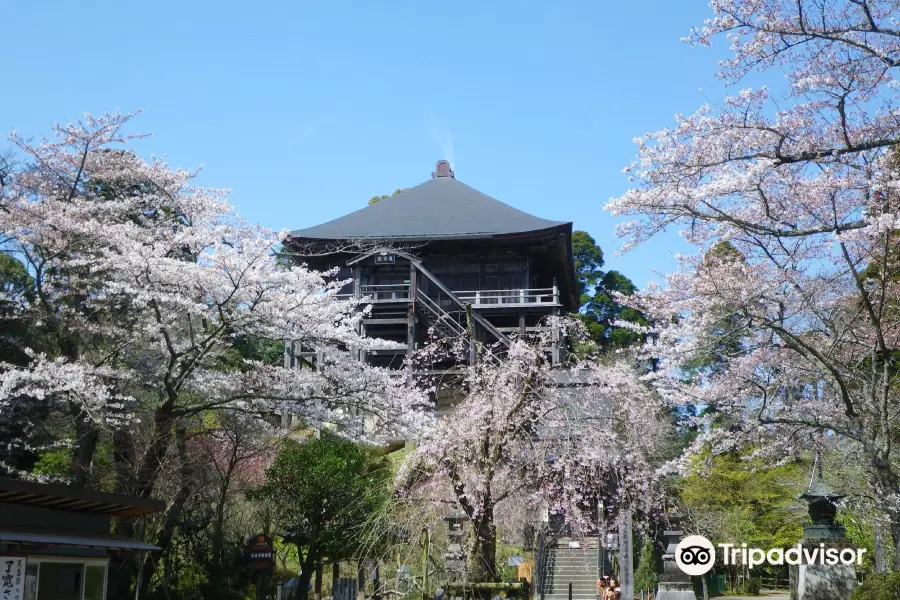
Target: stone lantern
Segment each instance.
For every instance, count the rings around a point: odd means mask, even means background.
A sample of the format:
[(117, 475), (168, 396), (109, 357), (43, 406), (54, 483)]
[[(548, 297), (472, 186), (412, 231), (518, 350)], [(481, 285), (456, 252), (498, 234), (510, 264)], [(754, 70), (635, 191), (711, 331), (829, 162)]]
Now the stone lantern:
[(836, 522), (837, 510), (837, 502), (846, 496), (836, 491), (826, 483), (823, 477), (823, 471), (822, 464), (817, 456), (813, 474), (808, 489), (798, 498), (807, 502), (810, 522), (804, 525), (804, 538), (812, 540), (841, 540), (846, 539), (846, 529)]
[(669, 527), (663, 533), (665, 548), (665, 553), (663, 557), (663, 571), (659, 577), (658, 592), (656, 596), (656, 600), (697, 600), (690, 576), (683, 572), (676, 563), (675, 556), (677, 546), (685, 534), (680, 525), (684, 520), (684, 515), (672, 511), (668, 516)]
[(448, 546), (447, 551), (444, 556), (444, 562), (448, 577), (448, 582), (452, 583), (463, 582), (466, 580), (467, 571), (465, 550), (463, 545), (464, 525), (468, 518), (464, 513), (457, 511), (453, 511), (442, 518), (448, 523)]
[[(803, 526), (803, 538), (800, 543), (802, 547), (811, 550), (817, 549), (821, 552), (830, 549), (844, 550), (855, 548), (846, 538), (846, 529), (836, 522), (837, 502), (846, 496), (830, 486), (824, 481), (822, 457), (817, 454), (807, 490), (798, 497), (807, 503), (810, 521)], [(848, 598), (857, 585), (855, 565), (840, 564), (834, 565), (813, 563), (789, 566), (792, 600), (833, 600), (837, 598)]]

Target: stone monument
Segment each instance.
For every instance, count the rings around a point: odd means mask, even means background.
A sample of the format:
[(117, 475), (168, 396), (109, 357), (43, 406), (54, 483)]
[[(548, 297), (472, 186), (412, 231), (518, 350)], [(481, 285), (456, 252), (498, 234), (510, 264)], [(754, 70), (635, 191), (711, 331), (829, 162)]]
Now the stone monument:
[(690, 576), (683, 572), (675, 562), (675, 553), (679, 542), (685, 535), (679, 526), (683, 519), (683, 515), (676, 513), (670, 513), (668, 517), (670, 529), (664, 531), (664, 541), (666, 549), (663, 559), (663, 570), (659, 577), (658, 591), (655, 600), (697, 600)]
[[(822, 551), (830, 549), (842, 550), (855, 548), (847, 539), (845, 528), (836, 523), (837, 508), (836, 502), (845, 496), (827, 485), (824, 480), (821, 457), (817, 454), (808, 488), (799, 498), (807, 502), (810, 521), (803, 526), (803, 538), (800, 543), (805, 548)], [(855, 565), (800, 564), (789, 568), (791, 591), (791, 600), (833, 600), (841, 598), (848, 598), (857, 585)]]

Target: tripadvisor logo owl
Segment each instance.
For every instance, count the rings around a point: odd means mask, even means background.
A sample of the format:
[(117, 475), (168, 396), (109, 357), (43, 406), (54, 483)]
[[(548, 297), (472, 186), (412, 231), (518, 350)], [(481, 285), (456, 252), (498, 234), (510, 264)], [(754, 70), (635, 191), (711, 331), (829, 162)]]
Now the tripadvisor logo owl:
[[(828, 547), (822, 542), (817, 547), (799, 544), (788, 549), (774, 548), (767, 551), (759, 548), (748, 548), (746, 543), (738, 545), (727, 543), (721, 543), (717, 545), (722, 551), (722, 564), (726, 566), (739, 564), (746, 565), (750, 569), (764, 564), (775, 565), (821, 565), (832, 566), (840, 564), (861, 566), (866, 549)], [(706, 538), (698, 535), (691, 535), (681, 540), (676, 548), (674, 557), (677, 565), (683, 572), (691, 576), (702, 576), (711, 570), (716, 560), (715, 546)]]
[(712, 569), (715, 561), (715, 549), (713, 545), (707, 538), (697, 535), (691, 535), (682, 539), (675, 549), (675, 561), (678, 567), (685, 573), (692, 576), (702, 576)]

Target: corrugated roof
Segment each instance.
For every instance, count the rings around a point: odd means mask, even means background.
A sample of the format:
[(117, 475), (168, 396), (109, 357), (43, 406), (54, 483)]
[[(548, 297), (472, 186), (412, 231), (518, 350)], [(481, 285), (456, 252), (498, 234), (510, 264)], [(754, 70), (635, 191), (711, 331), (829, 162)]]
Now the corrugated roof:
[(100, 534), (77, 532), (70, 532), (50, 531), (35, 529), (0, 527), (0, 541), (7, 542), (59, 546), (67, 546), (84, 547), (105, 549), (151, 551), (160, 549), (159, 547), (123, 536), (111, 534)]
[(49, 484), (0, 478), (0, 503), (25, 505), (80, 512), (96, 513), (127, 517), (144, 515), (165, 510), (165, 503), (160, 500), (100, 492), (58, 484)]
[(459, 238), (505, 235), (540, 231), (571, 224), (567, 222), (549, 220), (533, 216), (486, 195), (455, 179), (450, 171), (451, 175), (439, 175), (417, 186), (349, 214), (316, 226), (291, 232), (291, 236), (298, 238), (330, 240), (368, 238), (382, 239)]

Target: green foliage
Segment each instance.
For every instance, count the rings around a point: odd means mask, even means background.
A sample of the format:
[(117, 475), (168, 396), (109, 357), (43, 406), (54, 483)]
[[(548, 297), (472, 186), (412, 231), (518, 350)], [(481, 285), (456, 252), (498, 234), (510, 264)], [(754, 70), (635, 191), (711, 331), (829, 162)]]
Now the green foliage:
[(895, 600), (900, 597), (900, 572), (893, 572), (873, 575), (865, 580), (863, 584), (855, 590), (850, 596), (850, 600)]
[[(604, 272), (602, 268), (604, 263), (603, 252), (590, 235), (583, 231), (574, 231), (572, 237), (574, 262), (579, 284), (581, 311), (578, 317), (585, 325), (593, 341), (601, 348), (621, 348), (639, 342), (641, 337), (630, 330), (613, 326), (615, 320), (625, 320), (644, 325), (648, 324), (646, 318), (639, 312), (621, 305), (615, 298), (614, 294), (632, 295), (637, 289), (630, 279), (617, 271)], [(590, 348), (575, 348), (576, 354), (589, 353)]]
[(29, 358), (24, 351), (25, 347), (41, 350), (40, 336), (41, 328), (31, 327), (22, 320), (14, 318), (20, 309), (20, 301), (29, 303), (34, 300), (34, 281), (20, 261), (8, 253), (0, 252), (0, 355), (3, 361), (23, 365), (29, 363)]
[(510, 545), (498, 540), (496, 558), (498, 568), (501, 572), (503, 581), (511, 580), (515, 578), (516, 571), (516, 567), (509, 566), (509, 559), (513, 556), (524, 556), (525, 552), (523, 547), (518, 545)]
[(772, 467), (760, 459), (737, 454), (713, 455), (707, 452), (697, 456), (690, 474), (681, 481), (681, 499), (686, 509), (708, 524), (709, 530), (701, 532), (715, 543), (727, 543), (744, 542), (751, 546), (763, 548), (787, 547), (796, 544), (802, 535), (802, 528), (805, 512), (795, 499), (798, 485), (806, 475), (797, 463)]
[(634, 575), (634, 586), (636, 590), (647, 590), (654, 591), (658, 583), (658, 578), (656, 560), (656, 555), (652, 539), (644, 539), (641, 545), (641, 549), (638, 559), (638, 565)]
[(762, 586), (762, 582), (761, 578), (754, 577), (747, 580), (744, 586), (744, 590), (748, 595), (757, 596), (761, 594)]
[(387, 500), (389, 492), (389, 470), (380, 458), (368, 448), (323, 431), (320, 438), (310, 438), (302, 442), (287, 440), (267, 473), (266, 483), (255, 495), (273, 502), (280, 522), (291, 526), (293, 534), (290, 540), (303, 550), (304, 563), (326, 557), (332, 560), (345, 560), (352, 557), (357, 548), (366, 525)]
[[(739, 355), (742, 350), (742, 342), (747, 332), (746, 324), (737, 311), (726, 307), (718, 309), (717, 313), (711, 315), (713, 325), (709, 330), (702, 333), (697, 346), (700, 350), (693, 360), (682, 366), (687, 377), (699, 374), (714, 375), (724, 370), (729, 358)], [(746, 260), (742, 253), (729, 242), (719, 242), (707, 252), (704, 258), (705, 264), (742, 263)]]
[(284, 361), (284, 345), (282, 341), (258, 339), (242, 336), (235, 339), (233, 345), (222, 353), (220, 359), (220, 369), (227, 371), (241, 371), (247, 368), (246, 361), (258, 361), (270, 365), (278, 365)]
[(390, 196), (386, 195), (375, 196), (371, 197), (368, 201), (368, 205), (372, 205), (376, 204), (381, 201), (397, 195), (402, 192), (406, 191), (406, 187), (401, 189), (396, 189)]
[(579, 284), (579, 291), (583, 302), (589, 299), (590, 292), (599, 285), (600, 280), (603, 276), (602, 267), (604, 263), (603, 251), (586, 231), (574, 231), (572, 235), (573, 253), (576, 274)]
[(60, 449), (40, 455), (33, 468), (34, 473), (41, 475), (56, 477), (66, 477), (69, 473), (70, 450), (66, 449)]

